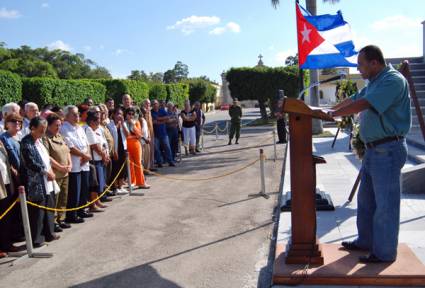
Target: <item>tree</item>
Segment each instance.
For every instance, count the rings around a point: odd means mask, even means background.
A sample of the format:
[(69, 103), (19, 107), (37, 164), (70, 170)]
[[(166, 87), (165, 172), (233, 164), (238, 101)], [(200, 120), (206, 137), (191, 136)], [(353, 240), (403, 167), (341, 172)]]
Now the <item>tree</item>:
[(91, 79), (102, 78), (111, 78), (109, 71), (104, 67), (98, 66), (93, 60), (85, 58), (82, 53), (73, 54), (68, 51), (58, 50), (50, 50), (45, 47), (32, 49), (30, 46), (24, 45), (18, 48), (12, 49), (7, 49), (6, 45), (3, 41), (0, 46), (0, 62), (3, 69), (11, 71), (25, 77), (45, 76), (64, 79), (76, 79), (87, 78)]
[(177, 83), (182, 81), (188, 78), (189, 71), (187, 65), (182, 63), (181, 61), (177, 61), (173, 69), (170, 69), (165, 72), (164, 75), (163, 79), (164, 83)]
[(189, 70), (188, 71), (188, 66), (180, 61), (178, 61), (175, 65), (173, 71), (174, 69), (175, 75), (175, 79), (176, 77), (177, 82), (179, 82), (183, 80), (188, 78)]
[(279, 89), (285, 90), (285, 95), (289, 97), (297, 97), (299, 88), (298, 79), (299, 68), (292, 66), (272, 68), (266, 67), (242, 68), (232, 68), (226, 72), (226, 78), (229, 83), (229, 87), (232, 97), (237, 98), (240, 100), (258, 100), (262, 119), (267, 120), (267, 112), (266, 107), (267, 103), (274, 103)]
[(164, 74), (160, 72), (155, 72), (157, 73), (150, 72), (149, 76), (149, 80), (152, 82), (161, 83), (163, 82)]
[(298, 61), (299, 57), (298, 59), (298, 54), (297, 52), (295, 56), (288, 56), (285, 61), (285, 65), (290, 66), (296, 66), (294, 65), (298, 66), (299, 60)]
[(167, 70), (164, 74), (164, 75), (163, 79), (164, 83), (177, 83), (177, 80), (176, 75), (174, 69), (169, 69), (171, 70)]

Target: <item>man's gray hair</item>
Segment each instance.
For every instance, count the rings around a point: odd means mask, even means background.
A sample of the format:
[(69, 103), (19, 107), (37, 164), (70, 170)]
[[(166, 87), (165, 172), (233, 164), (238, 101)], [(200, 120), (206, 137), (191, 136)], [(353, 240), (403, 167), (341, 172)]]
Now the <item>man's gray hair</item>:
[(7, 114), (8, 114), (12, 112), (13, 110), (17, 109), (18, 111), (20, 110), (20, 106), (16, 103), (15, 102), (11, 102), (6, 104), (2, 107), (2, 113), (4, 118)]
[(27, 111), (31, 108), (37, 108), (38, 110), (38, 105), (36, 103), (32, 102), (29, 102), (25, 104), (24, 108), (25, 112), (29, 112)]
[(77, 106), (73, 105), (68, 105), (64, 107), (63, 112), (64, 110), (64, 115), (66, 116), (72, 111), (76, 109), (78, 112), (78, 110)]

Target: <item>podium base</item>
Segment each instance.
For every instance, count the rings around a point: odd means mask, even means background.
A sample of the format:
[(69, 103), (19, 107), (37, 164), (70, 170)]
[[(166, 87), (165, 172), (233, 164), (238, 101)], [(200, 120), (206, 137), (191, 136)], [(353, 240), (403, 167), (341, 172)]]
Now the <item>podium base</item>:
[[(317, 188), (316, 191), (316, 211), (333, 211), (336, 209), (335, 208), (331, 199), (330, 195), (324, 192)], [(291, 194), (292, 193), (288, 192), (282, 197), (281, 207), (281, 211), (285, 212), (287, 211), (291, 211)]]
[(276, 251), (273, 272), (273, 285), (297, 285), (301, 284), (312, 285), (374, 285), (401, 286), (416, 286), (425, 287), (425, 267), (409, 247), (405, 244), (398, 245), (398, 252), (397, 261), (390, 263), (381, 263), (365, 264), (359, 263), (358, 257), (365, 254), (365, 252), (355, 251), (350, 252), (343, 250), (341, 246), (336, 244), (321, 244), (322, 250), (324, 257), (324, 265), (287, 264), (285, 261), (286, 256), (285, 249), (285, 243), (281, 243), (276, 246)]

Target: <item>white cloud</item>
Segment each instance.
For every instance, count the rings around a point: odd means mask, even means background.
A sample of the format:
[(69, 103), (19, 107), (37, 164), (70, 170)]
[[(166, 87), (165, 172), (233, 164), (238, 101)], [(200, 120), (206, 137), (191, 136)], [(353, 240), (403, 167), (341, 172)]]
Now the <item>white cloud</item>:
[(228, 22), (226, 26), (228, 30), (235, 33), (239, 33), (240, 31), (240, 25), (234, 22)]
[(167, 30), (180, 30), (185, 34), (187, 35), (193, 33), (195, 30), (205, 28), (207, 27), (216, 25), (220, 23), (220, 18), (216, 16), (198, 16), (192, 15), (192, 16), (185, 18), (182, 19), (178, 21), (173, 25), (167, 26)]
[(217, 27), (210, 31), (209, 34), (214, 35), (220, 35), (228, 31), (231, 32), (235, 33), (239, 33), (241, 29), (240, 30), (240, 25), (234, 22), (228, 22), (225, 26), (219, 27)]
[(41, 4), (41, 8), (49, 8), (49, 6), (50, 8), (49, 3), (45, 2)]
[(295, 56), (297, 52), (291, 49), (287, 49), (289, 50), (280, 51), (275, 54), (275, 61), (276, 61), (278, 65), (285, 65), (285, 60), (290, 56)]
[(119, 48), (115, 50), (114, 53), (117, 57), (118, 56), (124, 54), (131, 53), (131, 51), (127, 49)]
[(403, 15), (393, 15), (395, 16), (390, 16), (377, 21), (373, 22), (371, 26), (373, 30), (377, 31), (381, 31), (397, 29), (406, 29), (417, 28), (421, 27), (421, 19), (417, 18), (415, 19), (407, 17)]
[(92, 47), (88, 45), (84, 46), (83, 49), (87, 52), (91, 51), (92, 49)]
[(64, 43), (62, 40), (58, 40), (53, 42), (47, 45), (50, 50), (54, 50), (58, 49), (66, 51), (71, 51), (72, 49), (72, 47), (68, 44)]
[(21, 15), (19, 11), (17, 10), (9, 10), (5, 8), (1, 8), (0, 11), (0, 20), (1, 18), (8, 19), (15, 19), (21, 17)]
[(225, 31), (226, 33), (226, 27), (217, 27), (215, 28), (209, 32), (209, 34), (216, 35), (220, 35), (224, 33)]

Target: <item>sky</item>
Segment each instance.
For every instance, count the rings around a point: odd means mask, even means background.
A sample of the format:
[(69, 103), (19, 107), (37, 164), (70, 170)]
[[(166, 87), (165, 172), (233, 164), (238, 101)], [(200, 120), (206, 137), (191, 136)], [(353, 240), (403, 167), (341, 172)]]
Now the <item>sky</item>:
[[(257, 64), (259, 54), (263, 55), (263, 63), (268, 66), (283, 66), (286, 57), (297, 52), (295, 12), (294, 0), (282, 0), (277, 9), (273, 8), (269, 0), (128, 0), (115, 1), (111, 0), (0, 0), (0, 41), (6, 42), (8, 48), (13, 48), (22, 46), (58, 48), (76, 53), (81, 53), (108, 69), (115, 78), (124, 78), (129, 75), (131, 70), (143, 70), (147, 72), (163, 72), (174, 67), (176, 61), (181, 61), (189, 66), (189, 78), (204, 75), (215, 81), (221, 81), (220, 73), (232, 67), (253, 66)], [(382, 47), (385, 57), (422, 56), (422, 23), (425, 19), (425, 0), (400, 1), (392, 0), (342, 0), (338, 3), (332, 4), (317, 0), (318, 14), (333, 14), (340, 9), (345, 19), (351, 26), (354, 42), (358, 49), (368, 44), (374, 44)], [(305, 1), (301, 0), (300, 4), (305, 6)]]

